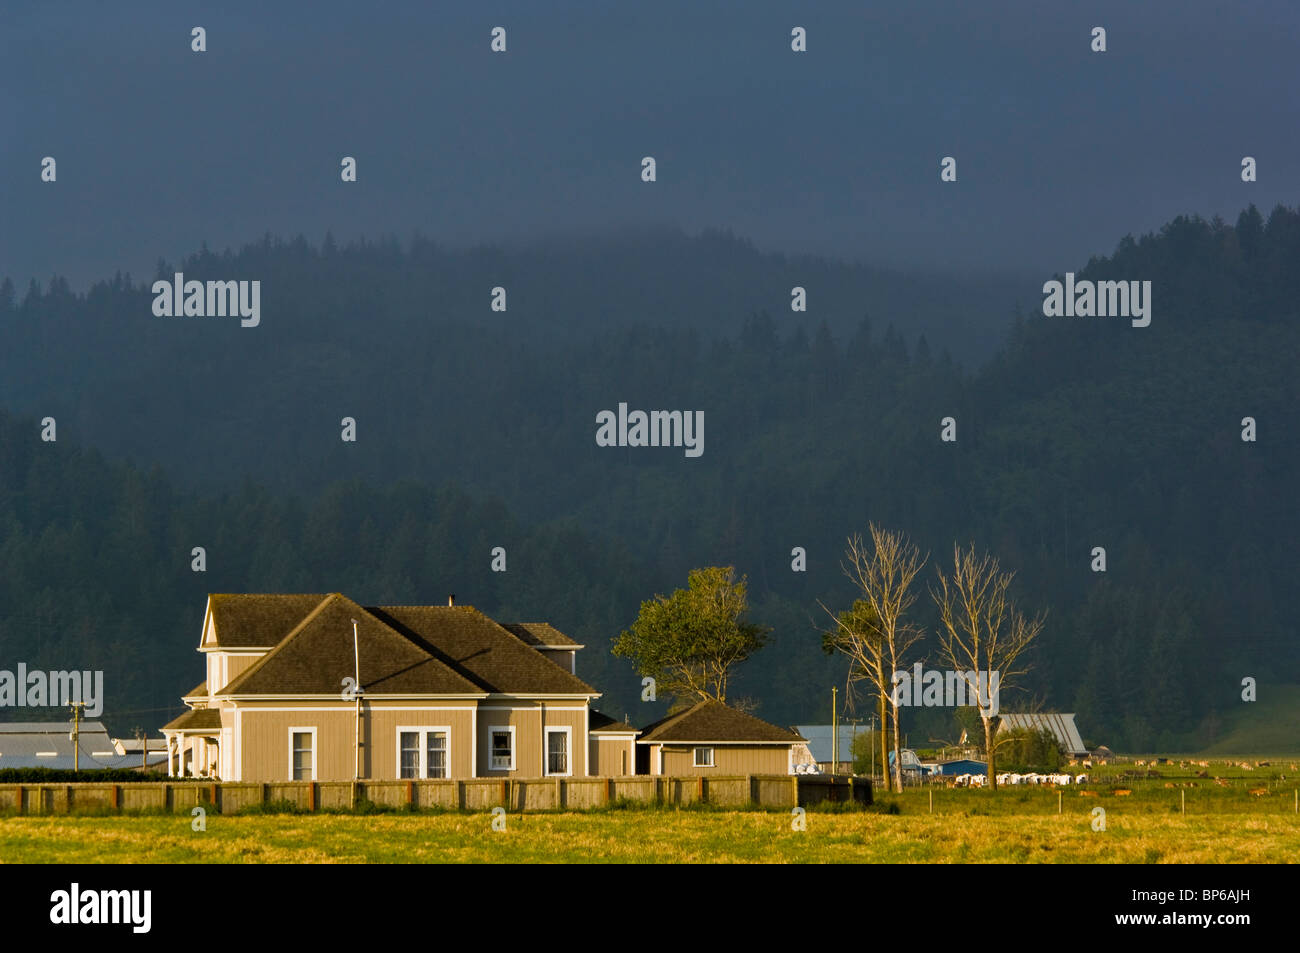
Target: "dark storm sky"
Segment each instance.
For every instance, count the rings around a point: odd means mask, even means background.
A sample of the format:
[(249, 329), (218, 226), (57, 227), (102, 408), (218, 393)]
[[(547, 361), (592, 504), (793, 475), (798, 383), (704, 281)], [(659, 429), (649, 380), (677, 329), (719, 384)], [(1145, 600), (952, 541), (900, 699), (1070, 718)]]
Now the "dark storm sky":
[[(119, 268), (146, 278), (159, 256), (174, 260), (206, 240), (216, 249), (273, 234), (350, 237), (419, 232), (452, 243), (510, 240), (645, 222), (728, 227), (765, 248), (929, 269), (1063, 272), (1180, 213), (1233, 216), (1244, 205), (1295, 204), (1300, 172), (1298, 5), (1294, 0), (1109, 2), (699, 2), (347, 3), (5, 2), (0, 19), (0, 271), (20, 282), (61, 272), (78, 288)], [(1242, 155), (1258, 158), (1260, 182), (1247, 186), (1238, 178)], [(508, 30), (509, 53), (489, 52), (489, 31), (499, 24)], [(939, 183), (939, 158), (958, 157), (959, 182)], [(641, 156), (658, 158), (659, 183), (639, 182)], [(359, 183), (340, 183), (339, 160), (358, 157)], [(790, 52), (790, 28), (808, 28), (809, 53)], [(39, 182), (40, 159), (58, 159), (58, 184)], [(190, 27), (207, 28), (208, 53), (190, 52)], [(1109, 52), (1090, 52), (1090, 29), (1107, 27)]]

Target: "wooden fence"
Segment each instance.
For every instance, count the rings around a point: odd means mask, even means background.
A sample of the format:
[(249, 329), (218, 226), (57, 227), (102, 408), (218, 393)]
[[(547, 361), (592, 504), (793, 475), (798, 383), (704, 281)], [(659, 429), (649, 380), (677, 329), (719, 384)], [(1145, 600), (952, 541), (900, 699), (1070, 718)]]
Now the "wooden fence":
[(510, 811), (581, 810), (601, 807), (620, 800), (650, 804), (688, 805), (702, 803), (727, 808), (787, 809), (828, 802), (872, 803), (871, 783), (865, 778), (751, 775), (719, 777), (597, 777), (563, 778), (244, 783), (234, 782), (44, 783), (0, 784), (0, 812), (15, 814), (52, 814), (107, 811), (118, 813), (136, 811), (190, 813), (195, 806), (224, 814), (286, 802), (301, 811), (350, 810), (363, 801), (390, 808), (484, 811), (500, 806)]

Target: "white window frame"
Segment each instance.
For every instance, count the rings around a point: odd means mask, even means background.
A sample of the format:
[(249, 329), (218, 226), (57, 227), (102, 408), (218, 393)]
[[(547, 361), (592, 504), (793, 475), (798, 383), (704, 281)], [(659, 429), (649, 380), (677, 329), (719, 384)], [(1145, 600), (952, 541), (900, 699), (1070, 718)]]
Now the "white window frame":
[[(573, 730), (571, 726), (546, 726), (544, 733), (545, 746), (543, 751), (545, 776), (559, 776), (570, 777), (573, 773), (574, 751), (572, 741)], [(552, 772), (549, 767), (550, 763), (550, 738), (551, 734), (564, 734), (566, 738), (566, 771)]]
[(429, 726), (404, 726), (398, 725), (394, 736), (396, 760), (395, 777), (400, 780), (414, 780), (403, 778), (401, 773), (402, 733), (416, 733), (419, 739), (418, 746), (417, 779), (430, 779), (428, 760), (428, 734), (433, 733), (444, 733), (446, 740), (446, 747), (445, 751), (446, 767), (445, 777), (435, 779), (444, 780), (453, 778), (452, 765), (452, 735), (450, 727), (445, 725)]
[(288, 777), (289, 781), (302, 780), (294, 778), (294, 735), (298, 733), (305, 733), (311, 736), (311, 781), (317, 781), (317, 761), (318, 755), (317, 730), (316, 726), (290, 726), (288, 730)]
[[(698, 768), (711, 768), (716, 767), (715, 749), (711, 746), (697, 746), (693, 748), (693, 767)], [(707, 752), (708, 756), (708, 763), (700, 763), (700, 752)]]
[[(514, 771), (517, 759), (516, 738), (516, 727), (512, 725), (501, 726), (493, 725), (488, 728), (489, 742), (488, 746), (489, 770), (496, 771)], [(494, 753), (493, 736), (495, 732), (508, 732), (510, 737), (510, 757), (508, 766), (499, 766), (496, 762), (496, 757)]]

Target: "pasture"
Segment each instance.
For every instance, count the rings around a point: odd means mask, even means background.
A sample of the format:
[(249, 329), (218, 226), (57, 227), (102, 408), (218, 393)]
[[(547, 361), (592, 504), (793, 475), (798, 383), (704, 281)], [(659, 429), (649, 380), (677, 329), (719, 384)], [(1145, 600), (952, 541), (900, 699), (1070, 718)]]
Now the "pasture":
[[(1191, 776), (1177, 765), (1116, 765), (1084, 788), (1006, 787), (997, 792), (936, 786), (880, 794), (869, 810), (809, 809), (801, 821), (788, 811), (620, 806), (584, 812), (509, 814), (498, 831), (489, 812), (207, 815), (200, 831), (186, 815), (25, 816), (0, 818), (0, 859), (6, 862), (143, 863), (879, 863), (1286, 863), (1300, 855), (1300, 815), (1295, 812), (1297, 782), (1288, 761), (1279, 766), (1240, 768), (1230, 777), (1224, 765), (1215, 772), (1225, 784)], [(1104, 811), (1105, 828), (1098, 829), (1097, 807)], [(1140, 769), (1144, 777), (1123, 777)]]

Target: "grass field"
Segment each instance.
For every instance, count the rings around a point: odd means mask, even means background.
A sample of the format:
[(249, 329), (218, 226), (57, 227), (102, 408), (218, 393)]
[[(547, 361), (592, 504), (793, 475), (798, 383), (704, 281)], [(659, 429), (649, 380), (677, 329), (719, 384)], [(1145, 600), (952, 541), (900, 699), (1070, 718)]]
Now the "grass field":
[[(1257, 780), (1236, 780), (1227, 787), (1170, 788), (1157, 778), (1130, 783), (1130, 796), (1113, 795), (1111, 782), (1095, 785), (1097, 797), (1082, 797), (1077, 790), (1063, 789), (1059, 801), (1056, 790), (1007, 788), (997, 792), (940, 788), (881, 795), (872, 810), (848, 813), (808, 810), (805, 831), (794, 830), (790, 812), (636, 809), (506, 816), (504, 831), (494, 831), (489, 813), (207, 816), (205, 831), (192, 831), (190, 816), (12, 816), (0, 819), (0, 858), (7, 862), (133, 863), (586, 862), (635, 863), (753, 862), (1058, 863), (1286, 863), (1300, 856), (1300, 815), (1294, 813), (1295, 779), (1267, 781), (1263, 796)], [(1105, 810), (1106, 830), (1092, 830), (1097, 806)], [(1181, 796), (1187, 799), (1187, 814), (1181, 814)]]

